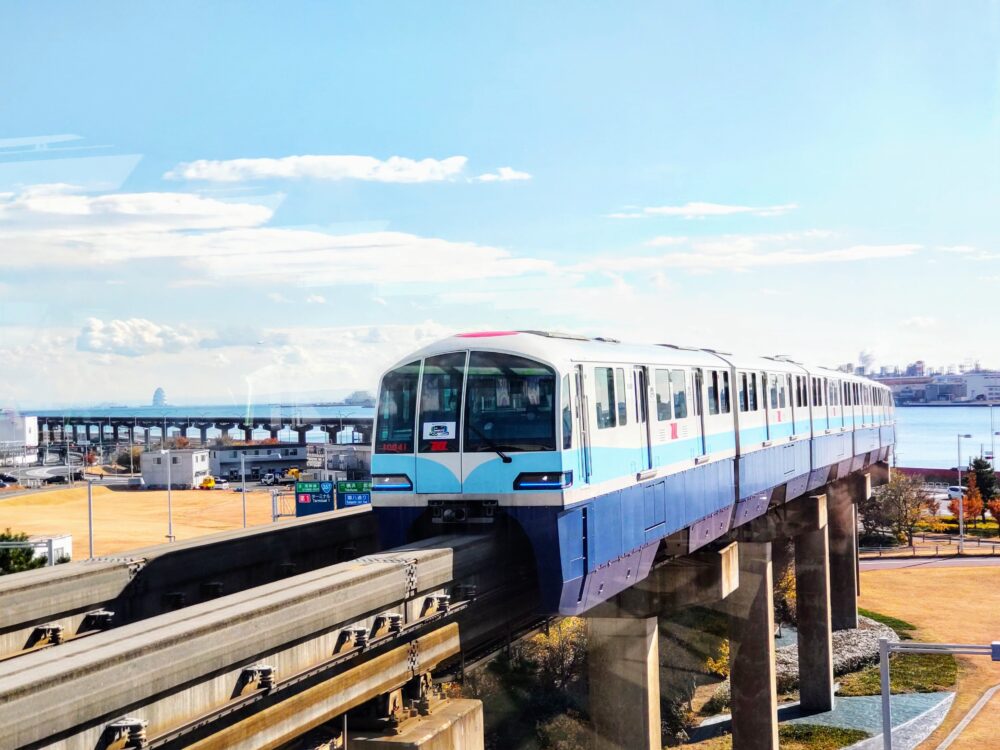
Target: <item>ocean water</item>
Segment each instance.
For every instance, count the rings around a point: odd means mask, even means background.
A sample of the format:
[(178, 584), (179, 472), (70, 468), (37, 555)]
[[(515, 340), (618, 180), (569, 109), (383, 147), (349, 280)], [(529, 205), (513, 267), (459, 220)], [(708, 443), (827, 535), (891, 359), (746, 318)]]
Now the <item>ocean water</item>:
[[(991, 450), (991, 410), (988, 406), (978, 407), (965, 406), (943, 407), (915, 406), (896, 408), (896, 465), (906, 467), (933, 468), (953, 468), (959, 459), (957, 434), (972, 434), (971, 438), (961, 440), (961, 462), (966, 466), (971, 458)], [(1000, 432), (1000, 405), (992, 410), (995, 430)], [(1000, 436), (996, 436), (996, 447), (1000, 451)]]

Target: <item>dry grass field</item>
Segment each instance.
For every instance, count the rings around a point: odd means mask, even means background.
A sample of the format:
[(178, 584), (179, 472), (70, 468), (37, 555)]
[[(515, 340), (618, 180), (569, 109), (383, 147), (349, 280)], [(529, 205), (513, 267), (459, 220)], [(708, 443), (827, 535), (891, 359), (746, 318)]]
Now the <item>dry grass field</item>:
[[(860, 606), (906, 620), (918, 626), (915, 639), (942, 642), (988, 643), (1000, 639), (1000, 588), (997, 584), (1000, 567), (959, 567), (919, 568), (863, 571), (861, 578)], [(921, 746), (919, 750), (934, 750), (988, 688), (1000, 683), (1000, 665), (984, 657), (959, 657), (958, 694), (952, 709), (942, 726)], [(997, 724), (1000, 719), (1000, 698), (995, 697), (952, 746), (952, 750), (969, 750), (998, 747)]]
[[(115, 490), (95, 484), (93, 492), (95, 542), (95, 555), (104, 555), (164, 543), (167, 532), (167, 491), (141, 491)], [(30, 534), (72, 533), (75, 559), (86, 559), (88, 550), (87, 495), (85, 484), (70, 488), (63, 488), (5, 498), (0, 494), (0, 527)], [(180, 541), (215, 532), (240, 528), (242, 524), (242, 498), (239, 492), (227, 491), (173, 490), (172, 497), (174, 535)], [(267, 491), (247, 491), (247, 525), (271, 523), (271, 497)]]

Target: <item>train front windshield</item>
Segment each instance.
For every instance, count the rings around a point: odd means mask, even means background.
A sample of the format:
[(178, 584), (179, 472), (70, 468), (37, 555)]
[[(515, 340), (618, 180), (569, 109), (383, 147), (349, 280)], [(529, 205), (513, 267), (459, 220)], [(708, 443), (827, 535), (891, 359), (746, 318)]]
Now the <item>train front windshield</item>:
[(471, 352), (467, 377), (465, 452), (480, 452), (500, 450), (506, 452), (533, 451), (556, 451), (555, 420), (555, 373), (551, 368), (534, 361), (511, 355), (482, 352)]
[[(556, 376), (553, 369), (536, 361), (512, 355), (477, 351), (469, 354), (467, 369), (464, 354), (439, 355), (419, 364), (415, 362), (388, 373), (383, 380), (378, 407), (375, 446), (376, 453), (453, 452), (458, 451), (458, 436), (462, 436), (465, 453), (501, 451), (506, 452), (556, 451)], [(422, 391), (417, 409), (418, 371), (423, 368)], [(461, 414), (458, 407), (462, 402), (464, 373), (464, 409)]]

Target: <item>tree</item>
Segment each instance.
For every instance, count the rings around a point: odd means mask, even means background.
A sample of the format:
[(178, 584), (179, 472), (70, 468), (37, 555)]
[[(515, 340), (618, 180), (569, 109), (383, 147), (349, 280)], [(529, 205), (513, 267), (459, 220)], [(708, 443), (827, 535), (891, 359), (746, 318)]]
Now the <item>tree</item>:
[(144, 449), (140, 446), (135, 446), (128, 450), (122, 451), (115, 457), (115, 464), (124, 470), (134, 473), (137, 469), (141, 468), (141, 455)]
[(996, 475), (990, 462), (983, 458), (975, 458), (968, 467), (968, 477), (975, 477), (975, 481), (982, 499), (984, 501), (979, 515), (985, 525), (986, 519), (987, 503), (997, 497), (1000, 492)]
[(1000, 523), (1000, 496), (991, 500), (987, 502), (988, 509), (994, 520)]
[(871, 499), (860, 508), (864, 514), (871, 513), (883, 528), (887, 528), (898, 538), (905, 537), (909, 545), (913, 544), (913, 531), (916, 525), (930, 510), (933, 501), (928, 496), (923, 488), (924, 482), (923, 478), (918, 476), (909, 476), (894, 471), (888, 483), (877, 488)]
[[(9, 549), (0, 549), (0, 575), (8, 574), (43, 567), (47, 562), (47, 556), (35, 557), (34, 550), (30, 547)], [(4, 532), (0, 532), (0, 542), (20, 542), (27, 541), (28, 537), (26, 533), (13, 532), (9, 527)]]
[(976, 473), (969, 473), (965, 494), (960, 500), (957, 498), (951, 500), (949, 506), (953, 516), (959, 517), (959, 504), (961, 501), (965, 519), (971, 520), (975, 528), (978, 519), (983, 513), (984, 503), (977, 484)]
[(564, 690), (570, 682), (581, 676), (586, 655), (586, 646), (587, 640), (585, 622), (582, 618), (568, 617), (549, 626), (548, 631), (531, 637), (524, 645), (526, 658), (535, 665), (537, 672), (537, 682), (540, 687), (556, 691)]
[(171, 449), (184, 449), (190, 447), (190, 441), (185, 435), (180, 435), (168, 439), (166, 442), (167, 447)]
[(85, 457), (85, 461), (88, 466), (92, 466), (97, 463), (97, 454), (91, 450), (86, 453)]

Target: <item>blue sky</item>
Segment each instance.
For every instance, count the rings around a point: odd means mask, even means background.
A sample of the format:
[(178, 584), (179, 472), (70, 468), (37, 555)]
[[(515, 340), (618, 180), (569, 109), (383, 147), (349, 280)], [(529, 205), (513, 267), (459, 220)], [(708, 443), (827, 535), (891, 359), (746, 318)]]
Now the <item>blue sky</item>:
[(38, 2), (0, 8), (0, 332), (8, 358), (0, 373), (0, 401), (16, 404), (145, 402), (160, 384), (174, 401), (227, 401), (373, 387), (379, 370), (424, 341), (469, 328), (555, 328), (628, 339), (795, 355), (827, 365), (856, 360), (863, 349), (886, 365), (921, 358), (942, 366), (975, 358), (1000, 366), (982, 336), (992, 330), (1000, 281), (999, 7), (997, 3), (628, 3), (431, 3), (260, 3), (82, 4)]

